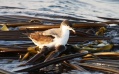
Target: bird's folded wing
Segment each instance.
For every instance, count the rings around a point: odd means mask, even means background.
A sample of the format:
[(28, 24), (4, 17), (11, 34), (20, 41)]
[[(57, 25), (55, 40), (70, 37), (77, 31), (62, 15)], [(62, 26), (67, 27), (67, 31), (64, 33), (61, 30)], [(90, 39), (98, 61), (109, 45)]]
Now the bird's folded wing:
[(30, 33), (30, 34), (29, 38), (33, 40), (36, 40), (37, 42), (40, 41), (40, 43), (44, 44), (47, 43), (52, 42), (54, 38), (52, 35), (43, 35), (39, 33), (42, 33), (37, 31), (33, 33)]
[(51, 35), (55, 37), (60, 37), (61, 36), (61, 32), (60, 28), (54, 28), (56, 29), (51, 29), (44, 31), (43, 30), (43, 35)]

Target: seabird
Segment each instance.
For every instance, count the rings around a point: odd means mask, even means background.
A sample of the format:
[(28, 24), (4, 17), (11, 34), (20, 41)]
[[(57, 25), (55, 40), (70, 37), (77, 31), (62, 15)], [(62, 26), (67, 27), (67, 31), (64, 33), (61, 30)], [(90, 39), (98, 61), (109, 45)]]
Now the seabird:
[(30, 33), (29, 37), (35, 45), (37, 45), (40, 49), (41, 47), (41, 49), (45, 46), (49, 48), (54, 47), (56, 47), (60, 45), (66, 45), (69, 38), (70, 32), (69, 30), (72, 30), (75, 34), (75, 30), (71, 27), (72, 24), (67, 20), (65, 20), (61, 23), (60, 28), (54, 28), (46, 30), (42, 32), (37, 31), (33, 33)]
[[(65, 20), (61, 23), (60, 28), (54, 28), (46, 30), (41, 32), (37, 31), (33, 33), (28, 34), (30, 39), (31, 39), (33, 43), (39, 47), (41, 49), (40, 52), (33, 57), (24, 64), (26, 64), (31, 63), (35, 61), (39, 58), (46, 53), (50, 51), (52, 51), (51, 55), (50, 53), (49, 55), (44, 61), (44, 62), (49, 60), (55, 57), (56, 57), (62, 52), (66, 49), (66, 48), (65, 44), (66, 45), (69, 38), (70, 32), (71, 29), (75, 34), (75, 30), (71, 27), (73, 25), (67, 20)], [(53, 52), (52, 50), (53, 47)]]

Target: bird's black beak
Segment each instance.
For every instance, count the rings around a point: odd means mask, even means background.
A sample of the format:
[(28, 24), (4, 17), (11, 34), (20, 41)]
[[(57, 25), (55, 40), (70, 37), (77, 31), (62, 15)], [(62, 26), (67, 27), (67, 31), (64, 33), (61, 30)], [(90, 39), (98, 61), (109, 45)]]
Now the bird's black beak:
[(73, 28), (69, 27), (69, 30), (71, 30), (75, 33), (73, 34), (76, 34), (76, 32)]

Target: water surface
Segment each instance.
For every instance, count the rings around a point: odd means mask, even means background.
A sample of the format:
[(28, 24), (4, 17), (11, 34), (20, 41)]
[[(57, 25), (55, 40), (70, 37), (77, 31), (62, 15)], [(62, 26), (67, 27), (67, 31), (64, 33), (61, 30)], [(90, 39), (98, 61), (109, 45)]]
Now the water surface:
[[(104, 21), (101, 19), (97, 17), (106, 17), (119, 18), (119, 9), (118, 11), (119, 5), (119, 0), (0, 0), (0, 15), (6, 14), (11, 15), (23, 15), (39, 17), (52, 19), (63, 19), (64, 16), (69, 16), (77, 18), (84, 18), (94, 20)], [(60, 18), (56, 16), (63, 16), (62, 17), (62, 18), (60, 17)]]

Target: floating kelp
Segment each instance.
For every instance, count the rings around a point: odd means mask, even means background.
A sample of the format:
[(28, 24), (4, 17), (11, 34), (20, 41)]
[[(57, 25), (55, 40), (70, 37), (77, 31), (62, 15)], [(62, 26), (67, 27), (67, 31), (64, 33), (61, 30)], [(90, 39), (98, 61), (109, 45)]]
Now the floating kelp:
[(69, 63), (66, 61), (64, 61), (63, 64), (68, 66), (76, 70), (78, 70), (84, 72), (84, 71), (87, 72), (89, 72), (80, 66), (74, 63)]
[(100, 63), (102, 65), (112, 67), (110, 66), (114, 67), (118, 67), (117, 68), (119, 67), (119, 62), (118, 64), (119, 60), (114, 60), (102, 59), (96, 59), (98, 60), (94, 59), (96, 60), (91, 60), (85, 61), (85, 63), (88, 62), (92, 63), (90, 62), (94, 63), (92, 62), (96, 63)]
[[(17, 27), (21, 30), (26, 30), (26, 28), (30, 30), (45, 30), (53, 28), (59, 28), (60, 26), (60, 24), (56, 24), (54, 25), (33, 25), (23, 26)], [(75, 28), (86, 28), (97, 27), (108, 26), (106, 24), (102, 23), (81, 23), (79, 24), (73, 24), (72, 26)]]
[(0, 47), (0, 52), (17, 52), (15, 53), (20, 52), (26, 52), (25, 48), (9, 48), (11, 47), (7, 48), (8, 47), (4, 48), (6, 47)]
[(100, 71), (104, 72), (105, 73), (117, 73), (118, 74), (119, 73), (118, 68), (115, 68), (105, 67), (97, 65), (97, 66), (92, 63), (78, 63), (78, 65), (85, 67), (89, 69)]
[(39, 52), (37, 52), (39, 48), (37, 47), (28, 47), (27, 50), (27, 52), (21, 60), (22, 61), (26, 59), (31, 56), (32, 53), (32, 56), (38, 53)]
[(57, 63), (61, 61), (70, 59), (82, 56), (86, 55), (88, 53), (76, 53), (78, 54), (73, 54), (61, 57), (51, 60), (50, 60), (46, 62), (40, 63), (30, 67), (23, 69), (17, 70), (14, 72), (23, 72), (32, 71), (43, 67), (47, 66), (51, 64)]
[[(119, 52), (101, 52), (97, 53), (92, 54), (101, 58), (110, 59), (119, 59)], [(90, 54), (89, 54), (85, 56), (85, 58), (92, 57), (94, 57)]]
[[(14, 41), (29, 41), (29, 38), (23, 34), (27, 32), (25, 31), (3, 31), (1, 32), (0, 33), (0, 40)], [(78, 35), (74, 37), (74, 36), (70, 36), (69, 42), (76, 42), (90, 40), (109, 40), (112, 38), (108, 37), (100, 37), (91, 35), (86, 33), (82, 34), (84, 32), (81, 32), (77, 31), (77, 34), (75, 34), (76, 35)], [(86, 34), (90, 36), (88, 37), (79, 37), (79, 36), (86, 35)], [(34, 31), (30, 31), (28, 32), (32, 32)], [(74, 35), (74, 34), (72, 34), (73, 35)]]
[(102, 52), (106, 51), (104, 52), (110, 51), (111, 51), (111, 50), (113, 46), (113, 44), (105, 43), (103, 43), (103, 40), (100, 44), (98, 41), (96, 41), (91, 44), (86, 44), (88, 45), (83, 44), (83, 45), (78, 44), (72, 45), (76, 51), (77, 50), (80, 51), (85, 50), (91, 52)]
[(9, 31), (8, 27), (4, 24), (0, 24), (2, 26), (0, 30), (3, 31)]
[(106, 28), (105, 27), (101, 27), (96, 33), (96, 35), (101, 36), (103, 36), (106, 30)]
[(119, 20), (113, 20), (109, 21), (103, 23), (112, 24), (117, 24), (118, 25), (119, 24)]
[(87, 50), (91, 52), (97, 52), (110, 51), (112, 49), (113, 45), (111, 44), (109, 45), (108, 45), (98, 48), (100, 47), (96, 48), (86, 47), (81, 48), (81, 50)]
[[(73, 72), (69, 72), (72, 71), (74, 69), (78, 71), (87, 72), (97, 71), (105, 73), (119, 73), (118, 70), (119, 69), (118, 65), (119, 53), (112, 50), (117, 44), (111, 41), (114, 36), (107, 36), (106, 34), (112, 30), (118, 31), (118, 28), (116, 28), (106, 27), (111, 23), (118, 23), (118, 19), (114, 19), (110, 20), (110, 18), (105, 18), (106, 20), (108, 19), (109, 21), (102, 22), (91, 20), (83, 19), (79, 20), (79, 18), (67, 17), (63, 17), (68, 19), (71, 18), (70, 21), (74, 24), (72, 25), (75, 29), (77, 34), (73, 34), (71, 31), (71, 35), (68, 42), (67, 49), (61, 53), (59, 51), (60, 55), (58, 57), (56, 53), (56, 56), (50, 60), (48, 58), (46, 61), (46, 58), (50, 56), (53, 52), (49, 51), (50, 50), (45, 50), (44, 53), (39, 54), (40, 50), (37, 46), (36, 48), (32, 42), (31, 43), (27, 36), (24, 35), (24, 33), (30, 33), (36, 31), (41, 31), (52, 28), (58, 28), (60, 24), (59, 24), (62, 20), (49, 19), (37, 18), (33, 17), (21, 16), (7, 15), (9, 16), (1, 16), (0, 21), (1, 24), (6, 24), (3, 26), (3, 30), (5, 30), (10, 29), (7, 31), (0, 31), (0, 40), (9, 41), (29, 41), (29, 43), (24, 42), (21, 44), (11, 44), (7, 45), (3, 44), (0, 45), (0, 59), (5, 59), (3, 58), (10, 59), (8, 58), (17, 59), (21, 61), (25, 61), (25, 64), (24, 62), (17, 66), (21, 66), (25, 69), (19, 69), (21, 68), (19, 67), (15, 67), (15, 68), (20, 70), (13, 70), (16, 71), (20, 72), (22, 71), (29, 72), (33, 71), (32, 73), (36, 74), (42, 73), (46, 74), (51, 72), (55, 74), (56, 73), (65, 73), (63, 72), (71, 73), (75, 73)], [(33, 66), (28, 66), (28, 65), (32, 65)], [(84, 21), (86, 22), (82, 22), (82, 20)], [(112, 69), (109, 67), (113, 67)], [(50, 69), (48, 68), (49, 66), (50, 68)], [(112, 51), (114, 52), (109, 52)], [(7, 57), (6, 55), (7, 53)], [(9, 58), (8, 56), (9, 54)], [(77, 59), (78, 57), (78, 61)]]

